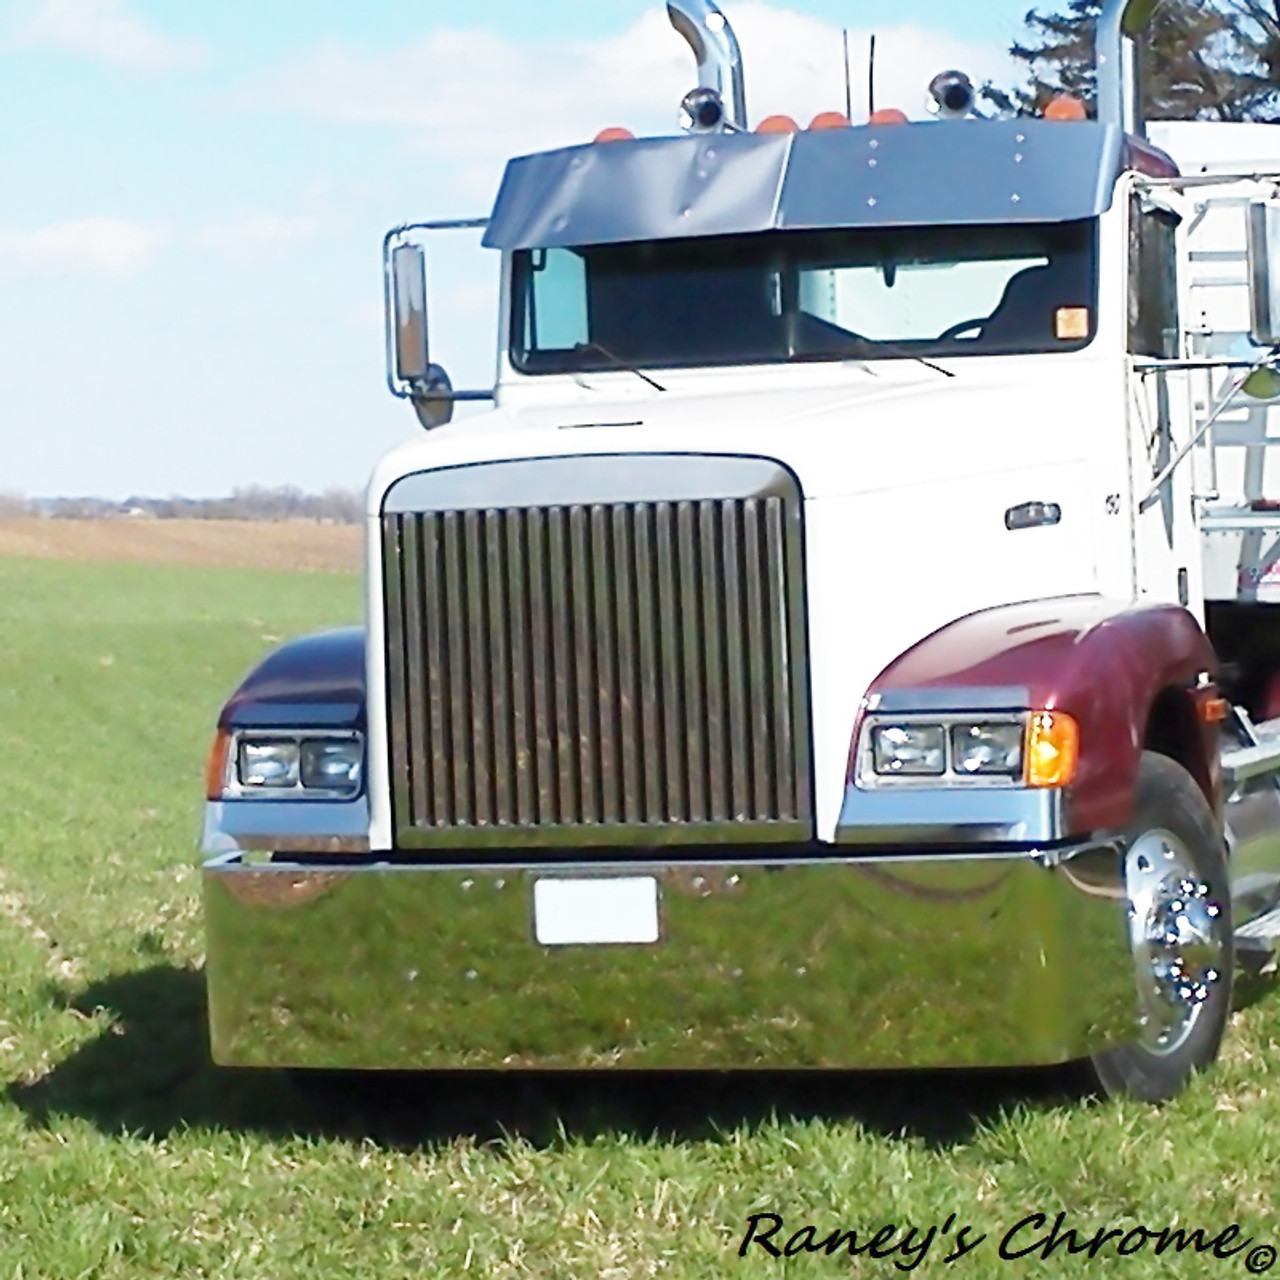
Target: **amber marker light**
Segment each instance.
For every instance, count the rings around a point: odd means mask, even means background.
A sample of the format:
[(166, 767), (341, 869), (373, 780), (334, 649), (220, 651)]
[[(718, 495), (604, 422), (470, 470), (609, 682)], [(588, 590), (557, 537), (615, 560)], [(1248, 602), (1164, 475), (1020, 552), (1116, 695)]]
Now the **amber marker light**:
[(634, 140), (636, 135), (630, 130), (624, 127), (613, 126), (602, 129), (596, 136), (593, 141), (599, 143)]
[(910, 123), (907, 115), (898, 108), (882, 108), (872, 112), (868, 119), (868, 123), (872, 125), (903, 124)]
[(1085, 307), (1058, 307), (1055, 312), (1055, 335), (1059, 341), (1088, 339), (1090, 326), (1090, 310)]
[(796, 133), (800, 131), (800, 126), (792, 117), (778, 114), (766, 117), (756, 127), (756, 132), (761, 134), (784, 133)]
[(1028, 724), (1024, 783), (1031, 788), (1053, 788), (1066, 786), (1074, 778), (1079, 754), (1079, 732), (1077, 724), (1071, 716), (1059, 711), (1036, 711), (1031, 714)]
[(230, 733), (224, 729), (219, 729), (214, 739), (207, 762), (206, 773), (206, 795), (208, 800), (215, 801), (221, 799), (224, 793), (227, 766), (231, 737)]
[(1050, 101), (1043, 112), (1045, 120), (1064, 121), (1082, 121), (1087, 119), (1087, 111), (1082, 101), (1070, 95), (1059, 95)]
[(824, 111), (815, 116), (809, 126), (809, 130), (821, 130), (850, 127), (851, 123), (849, 117), (838, 111)]
[(1207, 724), (1219, 724), (1226, 720), (1230, 709), (1230, 705), (1227, 700), (1220, 697), (1208, 697), (1202, 699), (1199, 704), (1200, 718)]

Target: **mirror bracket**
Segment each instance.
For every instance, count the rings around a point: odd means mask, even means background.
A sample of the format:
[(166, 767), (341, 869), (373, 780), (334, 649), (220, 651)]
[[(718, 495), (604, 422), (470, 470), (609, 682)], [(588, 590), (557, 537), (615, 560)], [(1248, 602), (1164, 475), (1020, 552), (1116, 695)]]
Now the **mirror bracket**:
[(449, 423), (457, 402), (495, 400), (495, 389), (455, 391), (444, 367), (430, 361), (424, 251), (408, 237), (411, 232), (478, 230), (488, 226), (488, 218), (451, 220), (406, 224), (395, 228), (384, 237), (383, 253), (386, 377), (391, 394), (411, 402), (423, 427), (429, 430)]

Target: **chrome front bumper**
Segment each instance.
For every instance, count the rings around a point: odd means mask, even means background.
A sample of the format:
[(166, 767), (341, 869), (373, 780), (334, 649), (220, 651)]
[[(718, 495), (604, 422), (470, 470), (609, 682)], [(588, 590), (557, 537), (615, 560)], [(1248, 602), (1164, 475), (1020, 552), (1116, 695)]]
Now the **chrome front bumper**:
[[(1137, 1018), (1121, 861), (1114, 844), (1098, 843), (1052, 853), (877, 855), (727, 861), (498, 866), (402, 864), (247, 865), (237, 853), (213, 858), (203, 867), (213, 1059), (223, 1065), (343, 1068), (855, 1068), (1028, 1065), (1063, 1062), (1130, 1037)], [(533, 885), (538, 878), (653, 877), (657, 882), (661, 939), (656, 944), (544, 946), (534, 940)]]

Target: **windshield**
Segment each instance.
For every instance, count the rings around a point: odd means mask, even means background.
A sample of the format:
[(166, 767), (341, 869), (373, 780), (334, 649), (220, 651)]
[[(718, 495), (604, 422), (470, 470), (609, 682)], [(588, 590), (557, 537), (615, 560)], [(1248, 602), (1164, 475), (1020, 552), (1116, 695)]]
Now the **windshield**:
[(516, 252), (511, 345), (514, 366), (532, 374), (631, 367), (665, 367), (820, 360), (940, 357), (1076, 350), (1093, 337), (1096, 306), (1095, 223), (1090, 221), (1055, 224), (787, 232)]

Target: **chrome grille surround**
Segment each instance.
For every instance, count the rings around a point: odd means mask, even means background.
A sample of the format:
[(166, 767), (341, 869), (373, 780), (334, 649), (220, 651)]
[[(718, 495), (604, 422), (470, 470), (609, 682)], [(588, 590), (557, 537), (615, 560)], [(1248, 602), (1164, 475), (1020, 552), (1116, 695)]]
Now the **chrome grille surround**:
[(382, 518), (390, 756), (395, 842), (401, 848), (612, 846), (803, 841), (814, 836), (801, 495), (796, 478), (771, 459), (701, 455), (607, 455), (480, 464), (407, 476), (389, 490)]

